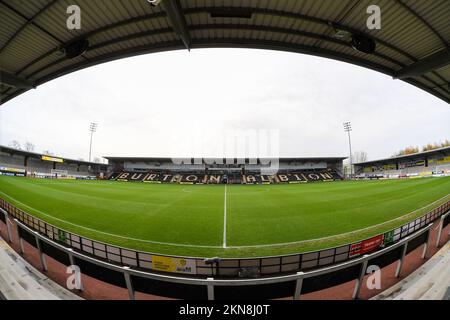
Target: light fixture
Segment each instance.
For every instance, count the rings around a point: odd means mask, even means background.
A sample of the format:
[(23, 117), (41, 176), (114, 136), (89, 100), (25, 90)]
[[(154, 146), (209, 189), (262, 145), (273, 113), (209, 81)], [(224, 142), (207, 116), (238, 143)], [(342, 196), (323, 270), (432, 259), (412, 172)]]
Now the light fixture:
[(374, 40), (366, 36), (358, 34), (353, 34), (351, 38), (351, 45), (354, 49), (364, 53), (371, 54), (375, 52), (376, 48), (376, 44)]
[(352, 130), (351, 126), (351, 122), (344, 122), (343, 124), (344, 128), (344, 131), (348, 133), (349, 151), (350, 168), (350, 172), (349, 176), (351, 180), (353, 176), (353, 164), (352, 153), (351, 140), (350, 133)]
[(148, 3), (152, 6), (158, 6), (162, 0), (147, 0)]
[(79, 39), (79, 40), (71, 42), (61, 47), (59, 51), (64, 54), (64, 56), (68, 59), (72, 59), (81, 55), (86, 52), (89, 47), (89, 41), (86, 39)]

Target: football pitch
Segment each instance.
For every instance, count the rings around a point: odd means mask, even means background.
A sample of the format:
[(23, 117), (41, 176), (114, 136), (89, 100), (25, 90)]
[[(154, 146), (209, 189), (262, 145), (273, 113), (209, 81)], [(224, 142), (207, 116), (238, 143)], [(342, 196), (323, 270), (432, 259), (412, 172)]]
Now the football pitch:
[(320, 249), (356, 241), (392, 229), (419, 216), (450, 199), (450, 177), (401, 180), (322, 182), (302, 184), (256, 185), (201, 185), (155, 184), (107, 181), (51, 180), (0, 176), (0, 196), (25, 211), (65, 230), (114, 245), (155, 253), (205, 257), (252, 257), (293, 253)]

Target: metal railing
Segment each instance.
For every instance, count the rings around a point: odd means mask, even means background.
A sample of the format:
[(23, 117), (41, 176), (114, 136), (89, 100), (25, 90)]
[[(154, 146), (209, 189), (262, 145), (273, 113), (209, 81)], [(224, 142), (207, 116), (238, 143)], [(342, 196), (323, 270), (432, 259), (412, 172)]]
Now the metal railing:
[[(442, 234), (443, 229), (449, 224), (450, 224), (450, 212), (445, 213), (447, 214), (442, 215), (440, 219), (438, 232), (436, 240), (436, 247), (439, 247), (441, 242)], [(450, 234), (450, 229), (449, 231), (449, 236)]]
[(114, 264), (138, 270), (158, 272), (163, 272), (154, 269), (153, 262), (154, 257), (166, 257), (176, 259), (182, 259), (195, 267), (185, 275), (203, 278), (212, 277), (235, 278), (244, 276), (242, 270), (253, 270), (252, 276), (263, 277), (311, 270), (355, 259), (367, 253), (375, 251), (391, 245), (397, 242), (434, 221), (450, 210), (450, 200), (425, 214), (395, 229), (357, 242), (323, 250), (276, 256), (237, 259), (229, 258), (224, 258), (212, 264), (208, 264), (203, 257), (193, 257), (166, 255), (157, 254), (124, 248), (93, 240), (70, 232), (52, 225), (25, 212), (0, 198), (0, 208), (29, 228), (50, 239), (83, 254)]
[[(110, 271), (116, 272), (115, 276), (123, 279), (113, 279), (113, 284), (122, 283), (121, 287), (127, 288), (130, 299), (135, 299), (135, 282), (150, 281), (160, 281), (183, 286), (182, 290), (186, 292), (186, 285), (200, 288), (205, 298), (212, 300), (216, 298), (216, 293), (219, 293), (219, 298), (225, 298), (224, 292), (220, 293), (221, 288), (232, 290), (233, 295), (228, 297), (236, 297), (236, 293), (239, 288), (247, 288), (244, 292), (259, 292), (261, 287), (286, 285), (285, 292), (291, 293), (285, 296), (291, 296), (295, 299), (299, 299), (302, 293), (310, 292), (339, 284), (356, 279), (352, 297), (355, 299), (359, 297), (363, 279), (366, 274), (368, 266), (382, 258), (381, 263), (385, 265), (398, 261), (395, 277), (399, 277), (406, 253), (411, 251), (424, 243), (422, 258), (426, 257), (432, 223), (390, 246), (373, 253), (364, 255), (349, 261), (316, 270), (273, 277), (253, 279), (216, 279), (212, 277), (205, 279), (167, 275), (141, 271), (103, 261), (76, 251), (52, 240), (35, 231), (14, 218), (19, 237), (21, 244), (23, 240), (21, 232), (25, 232), (36, 240), (35, 245), (38, 251), (42, 268), (47, 271), (47, 264), (43, 250), (44, 244), (48, 245), (67, 255), (71, 265), (76, 265), (83, 261), (98, 267), (98, 274)], [(322, 277), (332, 275), (336, 273), (348, 273), (347, 277), (334, 281), (324, 281)], [(308, 286), (306, 289), (304, 284), (309, 281)], [(398, 252), (393, 257), (392, 252)], [(255, 289), (249, 291), (248, 287)], [(81, 272), (85, 271), (81, 266)], [(269, 295), (267, 298), (274, 298)], [(23, 251), (23, 243), (21, 246)]]

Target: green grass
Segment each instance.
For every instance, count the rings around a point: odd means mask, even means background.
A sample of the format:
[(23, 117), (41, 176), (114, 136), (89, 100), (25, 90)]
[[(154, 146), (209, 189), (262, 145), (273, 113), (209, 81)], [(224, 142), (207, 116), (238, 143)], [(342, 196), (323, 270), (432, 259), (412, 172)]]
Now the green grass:
[(189, 185), (132, 183), (109, 181), (84, 181), (33, 179), (0, 176), (0, 196), (23, 210), (63, 229), (97, 240), (120, 246), (157, 253), (193, 256), (241, 257), (275, 255), (314, 250), (355, 241), (389, 230), (417, 217), (441, 203), (450, 200), (450, 177), (398, 180), (313, 183), (290, 185), (228, 185), (226, 199), (227, 211), (227, 248), (223, 248), (225, 185)]

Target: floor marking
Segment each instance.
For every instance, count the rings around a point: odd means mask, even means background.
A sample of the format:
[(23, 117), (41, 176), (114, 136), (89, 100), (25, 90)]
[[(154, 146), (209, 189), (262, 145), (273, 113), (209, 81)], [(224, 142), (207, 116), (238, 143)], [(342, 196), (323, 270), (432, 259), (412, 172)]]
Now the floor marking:
[(226, 248), (227, 246), (226, 237), (227, 219), (227, 184), (225, 184), (224, 193), (224, 220), (223, 237), (223, 248)]
[[(439, 199), (422, 207), (408, 213), (404, 215), (384, 222), (379, 224), (356, 230), (344, 233), (324, 237), (290, 242), (267, 244), (251, 245), (231, 246), (227, 246), (228, 249), (250, 248), (265, 247), (270, 247), (290, 245), (321, 241), (329, 239), (338, 238), (374, 228), (407, 217), (442, 200), (443, 199), (450, 196), (450, 194), (447, 194)], [(41, 214), (48, 217), (79, 228), (122, 239), (146, 243), (156, 244), (179, 247), (204, 248), (226, 248), (223, 246), (201, 245), (184, 244), (165, 242), (161, 242), (129, 237), (118, 235), (83, 226), (55, 217), (23, 203), (8, 195), (1, 191), (0, 193), (16, 202)], [(92, 240), (101, 242), (102, 241), (89, 238)], [(224, 227), (224, 236), (226, 231)], [(226, 210), (223, 211), (226, 215)], [(71, 231), (63, 230), (72, 233)], [(224, 214), (224, 220), (226, 217)]]

